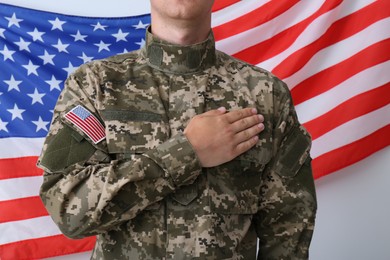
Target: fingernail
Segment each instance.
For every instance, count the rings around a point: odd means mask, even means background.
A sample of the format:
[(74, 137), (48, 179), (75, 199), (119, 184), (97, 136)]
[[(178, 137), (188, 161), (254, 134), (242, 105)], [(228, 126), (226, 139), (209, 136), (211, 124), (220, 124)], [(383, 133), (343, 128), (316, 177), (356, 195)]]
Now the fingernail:
[(263, 116), (259, 114), (258, 117), (262, 123), (264, 121), (264, 117)]
[(221, 107), (216, 110), (218, 110), (222, 112), (226, 112), (226, 108), (225, 107)]
[(262, 130), (265, 128), (264, 124), (260, 123), (259, 125), (258, 123), (258, 127)]
[(251, 112), (254, 114), (257, 114), (257, 109), (256, 108), (252, 108)]

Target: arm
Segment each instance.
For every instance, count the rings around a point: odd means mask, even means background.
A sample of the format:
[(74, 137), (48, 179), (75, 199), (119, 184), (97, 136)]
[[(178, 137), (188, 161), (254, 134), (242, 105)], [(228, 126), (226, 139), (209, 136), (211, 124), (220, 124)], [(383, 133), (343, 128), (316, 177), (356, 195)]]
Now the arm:
[(274, 96), (279, 97), (274, 102), (274, 115), (276, 115), (274, 123), (274, 139), (273, 158), (269, 164), (263, 176), (263, 184), (260, 192), (260, 209), (254, 220), (258, 236), (260, 240), (259, 245), (258, 259), (307, 259), (309, 247), (313, 232), (316, 210), (317, 209), (314, 183), (312, 175), (309, 152), (311, 144), (311, 138), (304, 128), (300, 126), (296, 115), (288, 89), (284, 84), (279, 82), (278, 88), (274, 89)]
[(105, 141), (95, 144), (86, 136), (75, 128), (64, 119), (64, 114), (79, 103), (99, 118), (93, 99), (93, 91), (88, 89), (89, 84), (85, 82), (98, 84), (92, 72), (85, 68), (85, 72), (79, 71), (69, 78), (55, 108), (53, 120), (49, 133), (45, 141), (44, 148), (37, 165), (44, 169), (44, 181), (41, 188), (40, 195), (48, 211), (63, 233), (68, 236), (75, 238), (92, 235), (109, 230), (123, 222), (133, 218), (141, 211), (149, 205), (159, 201), (179, 187), (193, 181), (201, 173), (201, 167), (192, 148), (183, 134), (176, 135), (163, 143), (143, 154), (135, 155), (132, 159), (111, 160), (107, 150), (107, 146)]

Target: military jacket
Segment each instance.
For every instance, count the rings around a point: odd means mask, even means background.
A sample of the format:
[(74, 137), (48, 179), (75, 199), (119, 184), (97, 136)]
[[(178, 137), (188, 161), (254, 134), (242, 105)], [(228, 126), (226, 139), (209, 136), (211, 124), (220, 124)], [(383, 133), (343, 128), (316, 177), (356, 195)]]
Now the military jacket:
[[(51, 217), (65, 235), (74, 239), (97, 235), (97, 241), (91, 259), (257, 259), (306, 259), (313, 230), (316, 208), (316, 201), (309, 155), (311, 140), (304, 127), (299, 124), (288, 89), (284, 83), (269, 72), (236, 59), (215, 49), (213, 34), (205, 41), (195, 45), (181, 46), (168, 43), (147, 32), (145, 46), (140, 50), (88, 63), (76, 70), (67, 80), (54, 111), (53, 120), (38, 163), (45, 173), (40, 195)], [(259, 140), (256, 146), (231, 161), (216, 167), (202, 168), (195, 152), (183, 133), (187, 124), (194, 116), (224, 106), (229, 111), (253, 106), (265, 119), (265, 130), (259, 134)], [(100, 141), (94, 139), (66, 116), (74, 107), (81, 107), (101, 123), (105, 130)]]

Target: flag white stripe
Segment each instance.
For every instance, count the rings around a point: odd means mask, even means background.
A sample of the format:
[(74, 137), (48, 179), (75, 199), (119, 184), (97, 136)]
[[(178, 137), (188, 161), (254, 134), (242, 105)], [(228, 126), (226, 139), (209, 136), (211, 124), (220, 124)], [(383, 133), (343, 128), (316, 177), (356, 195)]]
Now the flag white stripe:
[(376, 1), (372, 0), (370, 1), (358, 1), (353, 3), (345, 1), (334, 9), (319, 17), (308, 26), (289, 48), (267, 60), (256, 65), (262, 67), (270, 71), (271, 71), (284, 60), (295, 52), (306, 46), (310, 44), (322, 36), (325, 31), (330, 27), (332, 23), (357, 11)]
[(276, 18), (266, 23), (254, 28), (219, 41), (216, 44), (217, 48), (229, 54), (233, 54), (257, 44), (271, 38), (275, 35), (285, 30), (307, 18), (313, 14), (323, 3), (324, 1), (301, 1), (285, 12), (281, 14)]
[[(0, 138), (0, 158), (13, 158), (33, 156), (38, 156), (40, 153), (44, 142), (44, 138)], [(6, 149), (11, 147), (13, 149)]]
[[(300, 104), (296, 105), (296, 110), (301, 123), (305, 123), (318, 117), (326, 113), (347, 100), (357, 95), (376, 88), (390, 82), (390, 73), (384, 73), (386, 72), (390, 72), (390, 61), (385, 62), (369, 68), (357, 74), (341, 83), (335, 87), (322, 94), (312, 98)], [(375, 81), (371, 80), (375, 78)]]
[(383, 127), (387, 126), (390, 122), (390, 105), (388, 105), (383, 107), (365, 115), (354, 119), (328, 132), (322, 136), (313, 141), (313, 145), (311, 151), (311, 155), (313, 159), (314, 159), (321, 155), (341, 147), (365, 137), (369, 135)]
[(234, 4), (218, 11), (212, 13), (212, 27), (215, 27), (231, 21), (242, 16), (246, 15), (248, 12), (248, 10), (252, 11), (260, 7), (269, 2), (271, 1), (269, 0), (244, 0), (246, 1), (241, 1)]
[(35, 176), (33, 177), (26, 177), (0, 180), (0, 201), (4, 201), (17, 199), (35, 196), (38, 196), (40, 187), (43, 181), (43, 176)]
[(45, 217), (40, 217), (29, 219), (17, 221), (1, 223), (0, 226), (0, 234), (7, 234), (0, 236), (0, 245), (31, 239), (40, 238), (62, 234), (58, 228), (54, 223), (52, 219), (48, 216), (43, 216)]
[(284, 80), (288, 85), (292, 87), (303, 81), (303, 80), (347, 59), (364, 49), (378, 42), (390, 38), (390, 30), (383, 30), (383, 28), (390, 28), (390, 17), (379, 21), (375, 23), (356, 34), (346, 39), (328, 47), (316, 53), (299, 71)]

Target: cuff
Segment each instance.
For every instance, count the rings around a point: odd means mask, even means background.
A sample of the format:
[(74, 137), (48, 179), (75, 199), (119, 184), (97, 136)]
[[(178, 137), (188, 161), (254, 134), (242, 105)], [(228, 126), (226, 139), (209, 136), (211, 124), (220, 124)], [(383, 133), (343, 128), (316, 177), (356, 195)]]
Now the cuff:
[(152, 151), (145, 153), (144, 156), (148, 157), (158, 164), (165, 172), (165, 177), (170, 177), (172, 182), (174, 186), (178, 187), (184, 185), (192, 183), (198, 176), (201, 172), (202, 167), (194, 150), (189, 142), (183, 133), (178, 134), (167, 141), (160, 145)]

